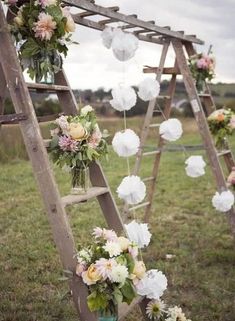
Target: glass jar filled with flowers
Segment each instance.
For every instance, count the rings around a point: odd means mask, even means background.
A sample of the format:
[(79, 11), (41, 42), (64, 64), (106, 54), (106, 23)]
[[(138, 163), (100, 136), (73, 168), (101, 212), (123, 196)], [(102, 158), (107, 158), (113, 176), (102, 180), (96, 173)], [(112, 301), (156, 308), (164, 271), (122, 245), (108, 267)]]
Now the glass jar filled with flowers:
[(228, 144), (227, 137), (233, 134), (233, 133), (235, 129), (235, 114), (229, 109), (222, 108), (215, 111), (208, 117), (208, 122), (210, 130), (213, 136), (214, 136), (215, 142), (216, 147), (220, 150), (227, 150), (228, 148)]
[(71, 36), (75, 29), (75, 24), (71, 15), (68, 7), (63, 7), (60, 0), (30, 0), (28, 1), (10, 1), (9, 4), (11, 12), (14, 16), (14, 17), (10, 23), (11, 32), (15, 41), (18, 54), (23, 70), (26, 70), (31, 79), (35, 79), (36, 82), (49, 83), (54, 83), (54, 74), (61, 70), (62, 64), (62, 54), (66, 57), (68, 49), (67, 45), (74, 42), (71, 41)]
[(74, 194), (85, 193), (89, 186), (89, 166), (92, 161), (98, 160), (102, 157), (108, 154), (106, 139), (107, 133), (101, 133), (99, 128), (94, 110), (91, 106), (87, 105), (81, 109), (80, 114), (76, 116), (60, 116), (55, 122), (51, 131), (52, 139), (49, 148), (53, 161), (57, 164), (66, 169), (71, 173), (72, 183), (72, 189), (71, 193)]
[(208, 54), (208, 55), (201, 53), (200, 54), (194, 55), (190, 57), (189, 61), (189, 65), (192, 75), (194, 78), (196, 83), (196, 87), (199, 93), (202, 93), (204, 90), (205, 81), (207, 80), (211, 81), (214, 77), (215, 63), (215, 59), (212, 55)]

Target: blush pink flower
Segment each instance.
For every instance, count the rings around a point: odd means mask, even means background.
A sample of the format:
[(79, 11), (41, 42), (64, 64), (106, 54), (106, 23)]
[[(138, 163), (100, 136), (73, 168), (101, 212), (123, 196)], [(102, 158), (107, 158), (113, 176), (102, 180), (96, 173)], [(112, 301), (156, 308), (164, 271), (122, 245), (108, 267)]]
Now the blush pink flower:
[(79, 143), (75, 140), (74, 140), (70, 137), (65, 136), (61, 136), (59, 137), (59, 141), (58, 143), (60, 148), (64, 151), (76, 152), (78, 149)]
[(38, 3), (44, 8), (50, 6), (56, 5), (57, 4), (57, 0), (38, 0)]
[(101, 275), (104, 280), (108, 279), (107, 278), (111, 280), (112, 270), (114, 266), (117, 266), (117, 261), (116, 263), (115, 259), (108, 259), (102, 258), (98, 260), (97, 260), (95, 264), (95, 266), (97, 270), (97, 272)]
[(43, 40), (49, 41), (51, 38), (56, 28), (56, 22), (54, 21), (53, 20), (52, 16), (43, 12), (39, 14), (39, 18), (38, 20), (34, 25), (33, 31), (35, 32), (35, 37), (40, 39)]
[(208, 69), (208, 60), (207, 62), (206, 58), (202, 57), (204, 58), (202, 58), (197, 61), (197, 65), (198, 69)]
[(95, 227), (93, 231), (93, 236), (94, 234), (95, 238), (102, 238), (108, 241), (116, 241), (118, 240), (118, 236), (117, 236), (116, 232), (115, 232), (112, 230), (108, 230), (104, 228), (103, 229), (99, 227)]
[(232, 116), (230, 120), (230, 127), (233, 129), (235, 129), (235, 115), (232, 115)]
[(102, 137), (102, 133), (101, 133), (99, 128), (96, 128), (93, 132), (89, 139), (88, 138), (88, 143), (89, 147), (93, 148), (93, 149), (97, 148), (100, 142)]
[(82, 263), (78, 263), (76, 267), (76, 275), (81, 276), (82, 276), (82, 273), (85, 272), (87, 267), (85, 262), (80, 262)]

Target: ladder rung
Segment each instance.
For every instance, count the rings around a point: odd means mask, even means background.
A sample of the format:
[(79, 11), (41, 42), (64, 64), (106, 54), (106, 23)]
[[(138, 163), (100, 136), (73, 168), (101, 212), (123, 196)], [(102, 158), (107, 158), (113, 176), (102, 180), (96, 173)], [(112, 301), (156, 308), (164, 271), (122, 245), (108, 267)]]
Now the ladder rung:
[(199, 93), (198, 96), (203, 98), (207, 98), (210, 97), (211, 99), (211, 95), (207, 93)]
[(27, 120), (27, 115), (26, 115), (23, 113), (14, 113), (16, 114), (1, 115), (0, 118), (0, 124), (11, 124), (18, 123), (20, 121)]
[(149, 203), (151, 202), (145, 202), (143, 203), (128, 209), (129, 211), (133, 211), (139, 209), (143, 207), (145, 207), (151, 204)]
[(49, 148), (51, 140), (52, 139), (44, 139), (43, 142), (44, 142), (44, 146), (47, 148)]
[(105, 194), (109, 192), (109, 188), (105, 187), (92, 187), (88, 189), (88, 190), (85, 194), (75, 195), (68, 195), (64, 197), (62, 197), (62, 202), (64, 206), (76, 204), (83, 202), (101, 195)]
[(61, 114), (51, 114), (53, 115), (38, 116), (37, 119), (39, 123), (52, 121), (58, 119), (56, 118), (60, 117)]
[(143, 156), (148, 156), (155, 155), (161, 153), (161, 151), (155, 150), (156, 151), (145, 152), (144, 151)]
[(231, 152), (230, 150), (223, 150), (225, 151), (218, 152), (217, 155), (219, 157), (224, 156), (232, 153)]
[(157, 99), (171, 99), (171, 96), (167, 95), (161, 95), (157, 96)]
[(162, 124), (155, 123), (157, 124), (150, 124), (149, 127), (151, 128), (155, 128), (160, 126)]
[(162, 113), (162, 111), (157, 109), (153, 110), (153, 113)]
[(42, 92), (46, 91), (49, 92), (66, 91), (70, 91), (70, 87), (69, 86), (57, 85), (53, 85), (34, 83), (26, 83), (27, 86), (30, 91), (37, 91)]
[(155, 179), (152, 175), (151, 177), (147, 177), (142, 179), (143, 182), (146, 182), (151, 181)]

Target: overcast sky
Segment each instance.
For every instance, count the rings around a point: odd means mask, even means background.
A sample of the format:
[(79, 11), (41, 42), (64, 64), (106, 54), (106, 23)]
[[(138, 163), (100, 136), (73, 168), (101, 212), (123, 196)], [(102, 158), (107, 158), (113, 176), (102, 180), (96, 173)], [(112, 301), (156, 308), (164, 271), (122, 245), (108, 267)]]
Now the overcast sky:
[[(205, 46), (198, 46), (198, 50), (206, 52), (210, 44), (213, 44), (213, 49), (217, 62), (216, 73), (217, 75), (215, 81), (235, 82), (235, 38), (234, 34), (235, 26), (235, 0), (146, 0), (142, 1), (138, 0), (96, 0), (96, 3), (106, 6), (118, 5), (121, 12), (129, 14), (137, 13), (138, 17), (144, 20), (155, 20), (159, 26), (170, 25), (173, 30), (184, 30), (189, 34), (195, 34), (200, 38), (205, 41)], [(123, 80), (123, 71), (125, 71), (125, 81), (132, 85), (137, 84), (142, 78), (142, 66), (146, 64), (151, 65), (158, 65), (161, 46), (149, 44), (145, 42), (141, 42), (140, 46), (134, 58), (125, 63), (121, 63), (114, 58), (111, 50), (106, 49), (102, 44), (99, 31), (94, 30), (77, 25), (77, 29), (74, 38), (80, 45), (71, 45), (65, 64), (65, 68), (73, 88), (99, 88), (97, 87), (111, 88)], [(168, 66), (172, 65), (173, 54), (171, 53), (168, 59)]]

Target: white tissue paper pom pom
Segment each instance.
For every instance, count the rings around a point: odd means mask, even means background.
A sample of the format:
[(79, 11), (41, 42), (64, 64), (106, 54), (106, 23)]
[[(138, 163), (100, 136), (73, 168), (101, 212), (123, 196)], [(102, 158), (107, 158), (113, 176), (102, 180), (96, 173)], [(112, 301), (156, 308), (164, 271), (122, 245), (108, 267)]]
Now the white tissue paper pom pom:
[(228, 191), (224, 191), (221, 193), (216, 192), (212, 199), (212, 204), (216, 209), (217, 210), (221, 212), (226, 212), (230, 210), (234, 204), (235, 198), (234, 199), (234, 195), (231, 191), (227, 190)]
[(138, 245), (139, 248), (144, 248), (144, 247), (149, 245), (151, 238), (152, 234), (150, 233), (148, 228), (148, 224), (144, 223), (137, 223), (134, 219), (131, 223), (127, 224), (125, 224), (125, 227), (129, 240), (133, 242)]
[(114, 36), (114, 32), (112, 28), (111, 27), (107, 27), (102, 31), (101, 35), (102, 41), (104, 46), (108, 49), (110, 49), (112, 44), (112, 41)]
[(205, 169), (204, 169), (206, 165), (205, 161), (204, 161), (202, 156), (190, 156), (185, 162), (187, 165), (185, 169), (186, 170), (186, 174), (190, 177), (194, 177), (193, 178), (201, 176), (205, 174)]
[(121, 132), (121, 131), (116, 133), (112, 141), (112, 145), (115, 152), (121, 157), (128, 157), (136, 154), (138, 151), (140, 143), (140, 140), (133, 130), (129, 129), (125, 129), (127, 130)]
[(137, 292), (138, 294), (142, 296), (146, 296), (147, 298), (152, 299), (158, 300), (163, 294), (167, 287), (167, 279), (165, 275), (162, 272), (155, 269), (156, 270), (151, 270), (146, 273), (145, 277), (138, 282), (136, 286)]
[(132, 34), (123, 32), (119, 28), (119, 32), (116, 32), (113, 37), (112, 43), (112, 47), (114, 55), (118, 60), (122, 61), (126, 61), (130, 59), (134, 56), (136, 51), (138, 47), (138, 38)]
[(130, 110), (131, 108), (135, 106), (137, 99), (137, 97), (134, 89), (131, 87), (118, 86), (112, 90), (112, 95), (113, 99), (110, 102), (111, 106), (118, 111)]
[(121, 183), (117, 189), (118, 196), (119, 198), (124, 200), (127, 204), (137, 204), (141, 202), (142, 202), (145, 197), (146, 193), (146, 187), (145, 185), (138, 176), (131, 175), (124, 178)]
[(138, 95), (143, 101), (147, 101), (151, 100), (155, 98), (159, 95), (160, 89), (160, 85), (158, 81), (154, 79), (150, 78), (146, 78), (139, 84), (139, 88)]
[(178, 119), (172, 118), (162, 122), (159, 128), (159, 133), (162, 137), (163, 138), (168, 141), (175, 141), (181, 137), (183, 132), (182, 126), (181, 122)]

